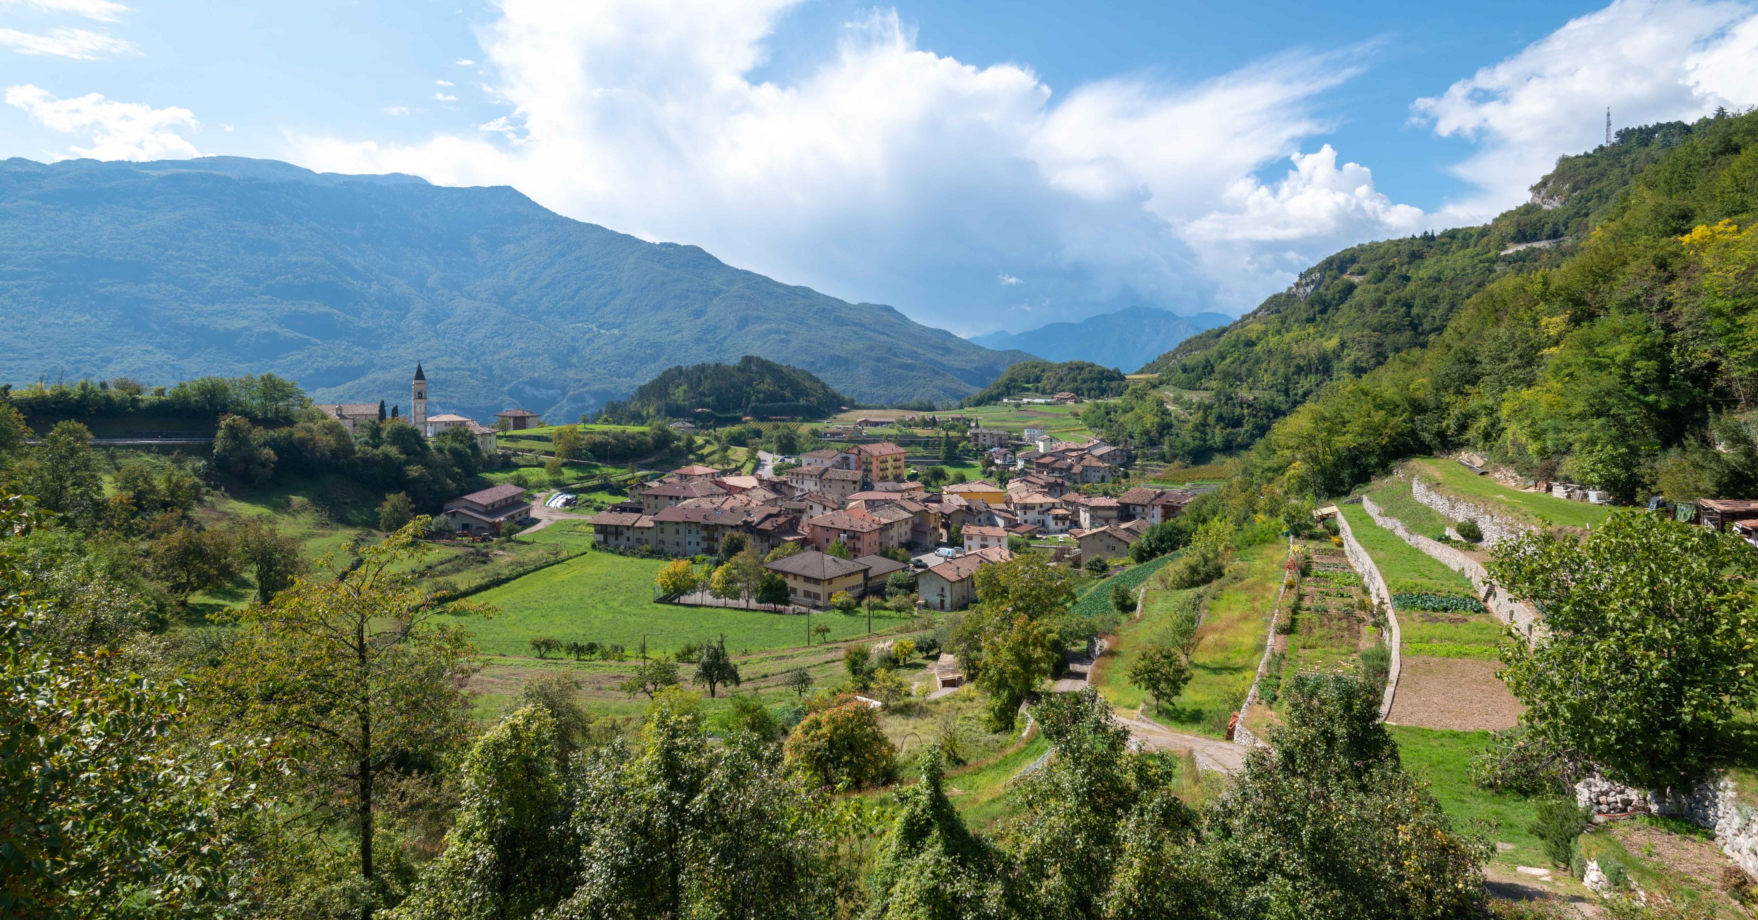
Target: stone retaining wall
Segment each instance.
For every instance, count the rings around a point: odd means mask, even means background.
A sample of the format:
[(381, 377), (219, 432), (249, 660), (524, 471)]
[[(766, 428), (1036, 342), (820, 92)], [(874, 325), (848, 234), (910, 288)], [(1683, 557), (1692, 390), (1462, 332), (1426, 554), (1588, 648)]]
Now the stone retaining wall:
[(1714, 832), (1716, 842), (1727, 856), (1748, 873), (1758, 874), (1758, 810), (1739, 801), (1732, 780), (1722, 777), (1703, 781), (1687, 793), (1675, 790), (1641, 790), (1613, 782), (1600, 775), (1593, 775), (1577, 783), (1575, 788), (1577, 804), (1599, 815), (1621, 815), (1640, 813), (1683, 819)]
[(1387, 638), (1390, 654), (1390, 664), (1387, 685), (1383, 694), (1380, 719), (1385, 720), (1390, 713), (1401, 672), (1401, 632), (1386, 584), (1371, 557), (1356, 539), (1345, 516), (1339, 512), (1336, 517), (1345, 553), (1351, 564), (1361, 576), (1370, 596), (1384, 611), (1389, 634)]
[(1531, 641), (1538, 619), (1536, 612), (1530, 605), (1512, 599), (1491, 582), (1484, 567), (1476, 561), (1455, 548), (1413, 532), (1401, 521), (1384, 514), (1371, 499), (1364, 496), (1362, 502), (1364, 508), (1378, 525), (1398, 536), (1408, 544), (1470, 580), (1487, 608), (1503, 622), (1514, 626)]
[[(1265, 648), (1252, 683), (1237, 714), (1233, 739), (1236, 743), (1248, 746), (1255, 746), (1261, 742), (1245, 726), (1245, 718), (1251, 704), (1257, 699), (1259, 686), (1266, 673), (1275, 637), (1275, 627), (1289, 582), (1286, 565), (1284, 565), (1281, 584), (1269, 619)], [(1290, 535), (1288, 560), (1294, 557), (1294, 538)]]
[(1435, 490), (1419, 475), (1411, 475), (1413, 495), (1419, 502), (1433, 509), (1452, 522), (1469, 519), (1477, 523), (1483, 535), (1483, 545), (1491, 546), (1534, 532), (1536, 528), (1501, 516), (1494, 510)]

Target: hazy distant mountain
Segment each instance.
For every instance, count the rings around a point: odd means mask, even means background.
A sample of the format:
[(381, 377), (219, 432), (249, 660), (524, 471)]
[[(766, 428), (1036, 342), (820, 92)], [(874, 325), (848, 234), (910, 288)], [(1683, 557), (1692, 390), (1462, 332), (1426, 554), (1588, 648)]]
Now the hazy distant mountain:
[(425, 363), (435, 410), (487, 415), (514, 404), (560, 420), (623, 396), (667, 368), (756, 355), (809, 370), (842, 393), (863, 401), (956, 400), (979, 390), (1017, 359), (912, 321), (891, 307), (850, 303), (725, 265), (697, 247), (648, 242), (551, 213), (510, 188), (441, 188), (412, 177), (322, 175), (275, 161), (212, 158), (139, 164), (70, 161), (46, 165), (15, 158), (0, 166), (0, 382), (125, 375), (157, 383), (203, 375), (269, 371), (295, 379), (321, 400), (407, 402), (409, 376), (417, 361)]
[(998, 332), (970, 337), (972, 342), (992, 349), (1014, 349), (1056, 362), (1081, 360), (1132, 372), (1191, 336), (1231, 322), (1232, 317), (1217, 313), (1205, 312), (1187, 316), (1156, 308), (1134, 307), (1073, 322), (1058, 322), (1021, 333)]

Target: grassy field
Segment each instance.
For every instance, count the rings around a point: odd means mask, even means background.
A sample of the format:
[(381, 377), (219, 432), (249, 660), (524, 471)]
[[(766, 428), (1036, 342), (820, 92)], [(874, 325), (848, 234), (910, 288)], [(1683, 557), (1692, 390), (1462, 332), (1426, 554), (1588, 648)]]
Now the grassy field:
[[(1243, 550), (1220, 580), (1201, 590), (1206, 600), (1192, 663), (1193, 676), (1176, 705), (1159, 710), (1159, 720), (1178, 729), (1222, 737), (1230, 714), (1236, 711), (1250, 685), (1263, 651), (1265, 630), (1282, 578), (1288, 548), (1279, 542)], [(1142, 704), (1143, 693), (1126, 682), (1132, 641), (1137, 649), (1151, 643), (1156, 622), (1163, 630), (1177, 601), (1164, 589), (1150, 586), (1146, 610), (1140, 623), (1126, 626), (1118, 655), (1100, 665), (1100, 689), (1118, 708), (1132, 709)], [(1139, 630), (1141, 634), (1133, 639), (1128, 634)]]
[(1358, 541), (1373, 559), (1392, 594), (1417, 593), (1446, 594), (1475, 597), (1477, 591), (1468, 579), (1443, 565), (1376, 524), (1360, 504), (1344, 504), (1338, 506)]
[(1415, 533), (1432, 538), (1437, 538), (1456, 522), (1449, 521), (1440, 513), (1416, 500), (1413, 494), (1411, 482), (1407, 477), (1390, 477), (1377, 483), (1365, 493), (1383, 513), (1403, 523)]
[(1174, 614), (1182, 604), (1200, 602), (1201, 589), (1150, 590), (1144, 600), (1141, 619), (1125, 622), (1114, 637), (1093, 677), (1094, 686), (1118, 709), (1134, 711), (1146, 702), (1148, 694), (1128, 680), (1127, 674), (1142, 650), (1164, 640), (1171, 630)]
[(1556, 498), (1547, 494), (1526, 492), (1508, 488), (1488, 476), (1478, 476), (1452, 460), (1430, 458), (1413, 461), (1412, 467), (1429, 482), (1438, 484), (1442, 490), (1463, 498), (1487, 502), (1501, 509), (1511, 517), (1534, 525), (1585, 528), (1601, 523), (1611, 511), (1608, 507)]
[(1169, 554), (1138, 565), (1133, 565), (1105, 579), (1096, 582), (1082, 590), (1070, 612), (1081, 616), (1102, 616), (1113, 611), (1111, 596), (1114, 586), (1121, 585), (1133, 591), (1139, 587), (1151, 576), (1176, 558), (1178, 554)]
[(1469, 763), (1491, 743), (1490, 732), (1458, 732), (1402, 726), (1387, 726), (1398, 745), (1402, 763), (1409, 772), (1430, 784), (1430, 789), (1457, 828), (1508, 847), (1497, 846), (1491, 861), (1506, 866), (1542, 866), (1547, 864), (1537, 837), (1528, 828), (1535, 818), (1532, 801), (1526, 797), (1483, 790), (1471, 783), (1468, 774)]
[[(732, 608), (700, 608), (657, 604), (652, 601), (653, 580), (665, 560), (626, 557), (604, 552), (591, 552), (471, 597), (473, 601), (499, 609), (491, 619), (466, 621), (480, 648), (488, 654), (518, 657), (530, 655), (529, 639), (540, 636), (623, 645), (633, 652), (645, 636), (650, 649), (672, 650), (686, 643), (725, 635), (729, 651), (739, 653), (804, 645), (807, 638), (806, 617)], [(832, 641), (860, 635), (867, 632), (867, 616), (862, 612), (851, 614), (814, 614), (810, 621), (830, 625)], [(879, 632), (909, 622), (905, 617), (876, 610), (873, 615), (873, 628)]]

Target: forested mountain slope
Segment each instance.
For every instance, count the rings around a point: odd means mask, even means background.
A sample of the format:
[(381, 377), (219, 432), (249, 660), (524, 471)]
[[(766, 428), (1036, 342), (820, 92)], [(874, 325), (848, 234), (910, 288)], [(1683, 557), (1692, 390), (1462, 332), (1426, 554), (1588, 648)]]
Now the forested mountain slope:
[[(1498, 272), (1462, 304), (1426, 346), (1405, 351), (1361, 377), (1334, 383), (1275, 427), (1254, 458), (1261, 472), (1282, 476), (1292, 487), (1322, 495), (1340, 492), (1403, 456), (1472, 446), (1537, 477), (1555, 476), (1610, 490), (1627, 501), (1658, 491), (1677, 498), (1758, 493), (1758, 454), (1750, 424), (1758, 404), (1758, 113), (1704, 119), (1686, 131), (1667, 125), (1635, 133), (1642, 139), (1676, 138), (1674, 142), (1612, 155), (1626, 164), (1652, 160), (1616, 194), (1600, 194), (1582, 217), (1577, 241), (1538, 263)], [(1557, 190), (1555, 176), (1539, 188)]]
[(853, 398), (866, 401), (957, 400), (981, 388), (1022, 355), (997, 353), (913, 322), (891, 307), (853, 304), (726, 265), (696, 247), (647, 242), (551, 213), (510, 188), (439, 188), (408, 176), (325, 176), (273, 161), (216, 158), (141, 164), (70, 161), (47, 165), (18, 159), (0, 163), (0, 368), (0, 382), (127, 375), (153, 381), (267, 372), (293, 378), (320, 400), (397, 401), (417, 360), (429, 371), (436, 410), (487, 414), (514, 404), (562, 419), (623, 396), (667, 367), (759, 355), (806, 368)]
[(1137, 433), (1193, 458), (1240, 450), (1259, 439), (1274, 422), (1314, 395), (1330, 381), (1366, 373), (1403, 351), (1424, 345), (1443, 330), (1466, 301), (1498, 278), (1555, 267), (1576, 252), (1590, 227), (1619, 201), (1628, 183), (1701, 127), (1674, 123), (1621, 131), (1614, 144), (1583, 155), (1562, 158), (1553, 172), (1533, 188), (1532, 201), (1507, 212), (1487, 225), (1355, 246), (1329, 257), (1305, 272), (1289, 290), (1269, 297), (1259, 308), (1231, 324), (1193, 337), (1142, 369), (1161, 374), (1163, 384), (1213, 397), (1192, 399), (1178, 417), (1159, 420), (1163, 430)]

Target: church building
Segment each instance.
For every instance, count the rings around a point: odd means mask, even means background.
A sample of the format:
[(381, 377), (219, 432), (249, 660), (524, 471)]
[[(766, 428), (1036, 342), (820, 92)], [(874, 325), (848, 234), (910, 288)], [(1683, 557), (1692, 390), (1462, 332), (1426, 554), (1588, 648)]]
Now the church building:
[[(485, 455), (494, 453), (497, 447), (496, 430), (461, 415), (446, 413), (429, 417), (428, 412), (428, 382), (422, 367), (418, 362), (412, 382), (412, 398), (411, 413), (407, 421), (425, 437), (431, 438), (451, 428), (465, 428), (475, 439), (480, 449)], [(383, 403), (377, 404), (315, 404), (314, 407), (341, 422), (352, 436), (361, 424), (380, 421)]]

